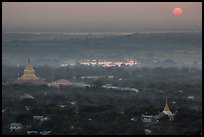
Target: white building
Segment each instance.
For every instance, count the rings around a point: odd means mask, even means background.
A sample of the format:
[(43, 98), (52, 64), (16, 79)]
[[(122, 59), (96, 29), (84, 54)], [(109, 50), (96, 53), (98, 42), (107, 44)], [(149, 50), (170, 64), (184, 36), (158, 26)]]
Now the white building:
[(33, 116), (34, 121), (35, 120), (38, 120), (42, 122), (49, 120), (48, 119), (48, 117), (40, 116)]
[(43, 131), (39, 133), (42, 135), (47, 135), (53, 132), (51, 131)]
[(144, 123), (148, 123), (152, 122), (152, 120), (154, 116), (152, 115), (146, 115), (142, 114), (142, 120)]
[(38, 134), (38, 131), (27, 131), (27, 134), (30, 135)]
[(21, 123), (11, 123), (9, 128), (10, 132), (16, 131), (17, 132), (21, 131), (24, 127), (23, 126)]
[(49, 87), (53, 86), (54, 87), (64, 86), (68, 86), (71, 85), (71, 82), (65, 79), (59, 79), (61, 80), (57, 80), (52, 82), (48, 84)]
[(153, 132), (149, 129), (145, 129), (145, 134), (147, 135), (152, 133)]

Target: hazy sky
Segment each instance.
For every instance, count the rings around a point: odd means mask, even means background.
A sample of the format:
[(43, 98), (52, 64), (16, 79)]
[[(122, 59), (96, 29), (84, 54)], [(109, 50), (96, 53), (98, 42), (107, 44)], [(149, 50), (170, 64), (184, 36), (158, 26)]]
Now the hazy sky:
[[(12, 32), (21, 31), (49, 31), (78, 32), (80, 31), (85, 32), (108, 31), (108, 32), (115, 31), (131, 32), (136, 31), (179, 30), (202, 30), (202, 3), (200, 2), (142, 2), (74, 2), (16, 2), (3, 2), (2, 7), (2, 23), (3, 31)], [(178, 16), (172, 14), (172, 9), (177, 7), (183, 8), (183, 14)]]

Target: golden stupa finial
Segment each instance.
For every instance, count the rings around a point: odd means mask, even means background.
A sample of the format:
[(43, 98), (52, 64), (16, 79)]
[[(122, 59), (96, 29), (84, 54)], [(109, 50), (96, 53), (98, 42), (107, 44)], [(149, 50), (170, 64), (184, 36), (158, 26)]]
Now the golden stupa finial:
[(170, 111), (168, 105), (167, 100), (167, 96), (166, 99), (166, 103), (163, 111)]

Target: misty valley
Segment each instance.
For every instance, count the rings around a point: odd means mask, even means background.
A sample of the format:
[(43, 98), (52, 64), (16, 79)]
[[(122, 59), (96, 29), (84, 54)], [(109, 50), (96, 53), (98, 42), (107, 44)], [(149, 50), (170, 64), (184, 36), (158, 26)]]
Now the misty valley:
[(57, 67), (62, 64), (79, 64), (83, 62), (88, 60), (107, 61), (119, 61), (134, 60), (138, 63), (136, 67), (194, 67), (201, 68), (202, 64), (202, 41), (202, 32), (191, 32), (168, 32), (124, 33), (53, 33), (25, 33), (3, 33), (2, 50), (2, 61), (3, 65), (9, 65), (13, 66), (24, 65), (27, 61), (28, 58), (31, 58), (33, 65), (38, 66), (44, 66), (44, 65)]

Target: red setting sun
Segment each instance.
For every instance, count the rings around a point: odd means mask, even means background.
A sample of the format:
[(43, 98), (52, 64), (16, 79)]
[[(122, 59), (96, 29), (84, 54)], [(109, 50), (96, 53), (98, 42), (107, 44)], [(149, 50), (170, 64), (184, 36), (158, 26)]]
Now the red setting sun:
[(172, 11), (173, 14), (175, 15), (179, 15), (183, 14), (183, 10), (180, 8), (174, 8)]

